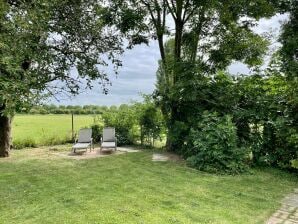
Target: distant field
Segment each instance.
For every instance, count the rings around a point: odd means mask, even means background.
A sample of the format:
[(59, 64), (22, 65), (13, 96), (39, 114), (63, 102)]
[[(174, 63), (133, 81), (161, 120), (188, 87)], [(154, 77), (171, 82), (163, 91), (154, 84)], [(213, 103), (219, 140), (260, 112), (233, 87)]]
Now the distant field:
[[(12, 131), (13, 143), (15, 147), (19, 148), (29, 146), (59, 144), (71, 139), (71, 114), (66, 114), (64, 115), (17, 115), (14, 117)], [(83, 127), (90, 126), (94, 121), (94, 115), (74, 115), (74, 127), (75, 131), (76, 131)]]

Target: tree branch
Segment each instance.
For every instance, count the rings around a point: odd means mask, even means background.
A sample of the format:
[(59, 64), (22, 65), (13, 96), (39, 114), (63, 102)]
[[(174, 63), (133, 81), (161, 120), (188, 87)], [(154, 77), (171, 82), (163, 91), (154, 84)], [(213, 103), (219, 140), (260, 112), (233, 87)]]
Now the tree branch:
[(190, 4), (189, 0), (187, 0), (184, 7), (184, 11), (183, 14), (182, 19), (184, 22), (188, 9), (188, 8), (190, 5)]
[(187, 16), (186, 10), (184, 11), (183, 20), (184, 25), (191, 17), (198, 8), (198, 6), (195, 6), (190, 12)]
[(150, 4), (147, 2), (143, 0), (140, 1), (145, 5), (145, 6), (149, 12), (150, 15), (153, 23), (156, 29), (157, 29), (157, 22), (155, 16), (154, 18), (153, 10), (151, 8)]
[(173, 11), (173, 7), (172, 9), (168, 1), (169, 0), (165, 0), (165, 2), (174, 20), (178, 19), (177, 18), (175, 14), (175, 8)]

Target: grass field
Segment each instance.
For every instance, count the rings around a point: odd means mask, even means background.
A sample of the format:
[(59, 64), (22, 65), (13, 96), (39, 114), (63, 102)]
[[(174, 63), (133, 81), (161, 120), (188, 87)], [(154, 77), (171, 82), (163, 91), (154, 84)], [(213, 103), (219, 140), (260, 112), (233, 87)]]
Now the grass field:
[(244, 174), (237, 176), (218, 176), (197, 171), (186, 167), (183, 162), (151, 162), (152, 151), (145, 151), (85, 160), (75, 160), (51, 154), (47, 148), (41, 149), (32, 149), (12, 151), (11, 158), (0, 159), (0, 223), (4, 224), (17, 223), (27, 224), (34, 223), (71, 223), (136, 224), (140, 223), (149, 224), (169, 224), (174, 223), (193, 224), (197, 223), (240, 224), (251, 224), (262, 223), (280, 206), (279, 201), (298, 184), (298, 177), (282, 171), (271, 169), (253, 169), (251, 174)]
[[(13, 120), (12, 130), (13, 144), (15, 147), (20, 148), (26, 146), (44, 145), (59, 144), (71, 139), (71, 115), (16, 115)], [(94, 116), (90, 115), (74, 115), (74, 129), (77, 130), (83, 127), (90, 126), (94, 120)]]

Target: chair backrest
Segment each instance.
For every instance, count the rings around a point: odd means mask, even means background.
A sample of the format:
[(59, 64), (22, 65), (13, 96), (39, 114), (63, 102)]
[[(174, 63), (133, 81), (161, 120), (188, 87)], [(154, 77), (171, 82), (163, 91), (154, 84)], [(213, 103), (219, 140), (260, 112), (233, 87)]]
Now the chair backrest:
[(78, 142), (81, 143), (87, 143), (91, 141), (92, 133), (92, 129), (86, 128), (84, 129), (80, 129), (79, 131)]
[(115, 128), (109, 127), (105, 128), (103, 130), (103, 142), (114, 142), (115, 140)]

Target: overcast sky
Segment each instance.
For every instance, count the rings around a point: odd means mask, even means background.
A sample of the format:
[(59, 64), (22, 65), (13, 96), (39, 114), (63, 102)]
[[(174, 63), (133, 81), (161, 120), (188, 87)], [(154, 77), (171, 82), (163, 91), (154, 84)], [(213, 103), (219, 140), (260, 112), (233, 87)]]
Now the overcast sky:
[[(49, 103), (68, 105), (85, 105), (89, 104), (100, 105), (119, 105), (123, 103), (128, 103), (133, 100), (140, 100), (141, 98), (139, 94), (142, 93), (148, 94), (152, 93), (155, 87), (156, 76), (155, 76), (158, 65), (158, 61), (160, 57), (157, 42), (151, 42), (149, 46), (144, 45), (136, 46), (134, 49), (126, 51), (122, 58), (123, 64), (117, 78), (111, 71), (110, 78), (112, 84), (109, 88), (109, 94), (107, 95), (102, 94), (102, 91), (99, 85), (94, 84), (94, 88), (83, 93), (73, 98), (59, 97), (59, 102), (53, 98)], [(256, 33), (272, 32), (276, 34), (279, 32), (281, 20), (282, 22), (288, 17), (285, 15), (278, 15), (268, 19), (262, 19), (259, 24), (255, 29)], [(240, 63), (234, 63), (229, 67), (229, 71), (233, 74), (241, 73), (242, 74), (248, 74), (249, 70), (246, 66)]]

